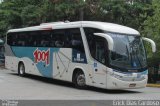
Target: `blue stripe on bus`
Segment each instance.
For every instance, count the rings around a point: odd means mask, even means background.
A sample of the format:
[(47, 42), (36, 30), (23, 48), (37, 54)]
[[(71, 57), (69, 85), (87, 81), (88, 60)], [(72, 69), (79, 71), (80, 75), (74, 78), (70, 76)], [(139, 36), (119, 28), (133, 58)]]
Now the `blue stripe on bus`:
[[(32, 62), (35, 62), (34, 52), (37, 50), (41, 51), (45, 51), (44, 52), (49, 50), (50, 54), (49, 52), (49, 63), (47, 66), (46, 63), (43, 61), (37, 62), (36, 64), (38, 71), (43, 75), (41, 76), (52, 78), (54, 73), (52, 72), (54, 72), (53, 65), (53, 53), (58, 52), (59, 52), (60, 48), (55, 48), (39, 47), (40, 48), (36, 47), (19, 47), (13, 46), (11, 47), (12, 51), (16, 57), (21, 58), (26, 57), (32, 60)], [(71, 61), (75, 63), (82, 63), (87, 64), (86, 54), (85, 56), (85, 54), (73, 49), (72, 50), (72, 59)]]
[[(52, 76), (53, 74), (53, 59), (52, 61), (53, 57), (53, 52), (58, 52), (59, 50), (59, 48), (50, 48), (50, 53), (50, 57), (49, 55), (50, 62), (48, 66), (44, 66), (47, 64), (44, 62), (38, 62), (36, 65), (39, 71), (43, 76), (51, 78), (54, 76)], [(34, 52), (37, 48), (38, 47), (14, 47), (16, 46), (12, 47), (13, 52), (17, 58), (18, 57), (21, 58), (26, 57), (30, 58), (33, 62), (35, 61), (34, 58), (33, 52), (34, 54)], [(37, 49), (39, 49), (39, 50), (43, 51), (47, 51), (49, 48), (45, 47), (41, 47)]]

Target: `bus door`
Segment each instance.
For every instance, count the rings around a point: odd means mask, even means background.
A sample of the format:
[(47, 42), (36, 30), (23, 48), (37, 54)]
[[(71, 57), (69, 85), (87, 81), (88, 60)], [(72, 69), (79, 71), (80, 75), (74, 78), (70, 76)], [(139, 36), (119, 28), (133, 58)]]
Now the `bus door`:
[(106, 42), (105, 38), (98, 36), (94, 36), (94, 43), (92, 47), (94, 48), (92, 49), (91, 50), (92, 57), (94, 57), (93, 72), (94, 70), (94, 80), (95, 86), (101, 86), (99, 85), (103, 86), (106, 85), (106, 66), (108, 62), (107, 56), (108, 54), (107, 46), (108, 48), (107, 44), (107, 40)]

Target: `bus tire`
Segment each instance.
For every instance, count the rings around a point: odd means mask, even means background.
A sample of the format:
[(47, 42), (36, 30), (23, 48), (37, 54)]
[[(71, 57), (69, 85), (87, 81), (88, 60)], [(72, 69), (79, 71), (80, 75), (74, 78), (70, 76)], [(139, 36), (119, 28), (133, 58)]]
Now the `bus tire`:
[(23, 63), (21, 61), (18, 66), (18, 75), (23, 77), (25, 74), (25, 67)]
[(74, 79), (74, 83), (76, 87), (76, 88), (80, 89), (84, 89), (86, 86), (86, 81), (84, 73), (81, 71), (77, 71), (79, 72), (76, 72)]

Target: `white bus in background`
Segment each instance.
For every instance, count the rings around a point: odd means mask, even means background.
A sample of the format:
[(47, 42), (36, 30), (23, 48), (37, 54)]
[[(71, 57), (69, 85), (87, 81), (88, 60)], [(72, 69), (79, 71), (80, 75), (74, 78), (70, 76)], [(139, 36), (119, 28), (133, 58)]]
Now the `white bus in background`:
[(145, 38), (140, 36), (139, 32), (131, 28), (115, 24), (102, 22), (82, 21), (76, 22), (64, 22), (48, 23), (42, 24), (38, 26), (16, 29), (9, 30), (7, 34), (7, 40), (5, 46), (5, 67), (8, 69), (17, 71), (20, 76), (22, 76), (26, 73), (43, 76), (50, 78), (73, 82), (77, 87), (82, 88), (86, 85), (93, 86), (101, 88), (110, 89), (119, 89), (138, 88), (142, 88), (146, 86), (148, 77), (148, 73), (146, 57), (145, 49), (143, 44), (143, 40), (150, 42), (152, 46), (152, 51), (155, 52), (156, 50), (155, 43), (151, 39)]

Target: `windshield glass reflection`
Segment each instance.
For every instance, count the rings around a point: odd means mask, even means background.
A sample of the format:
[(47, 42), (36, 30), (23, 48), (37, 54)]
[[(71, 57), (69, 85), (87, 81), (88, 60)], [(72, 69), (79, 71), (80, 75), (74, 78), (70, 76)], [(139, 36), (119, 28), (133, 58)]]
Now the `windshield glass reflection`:
[(126, 35), (110, 33), (106, 33), (111, 36), (114, 42), (114, 47), (112, 52), (111, 50), (110, 59), (110, 63), (111, 65), (124, 68), (132, 69), (136, 68), (134, 69), (142, 68), (146, 67), (147, 63), (146, 62), (146, 58), (144, 46), (141, 38), (139, 37), (141, 36), (137, 36), (133, 35), (134, 36)]

